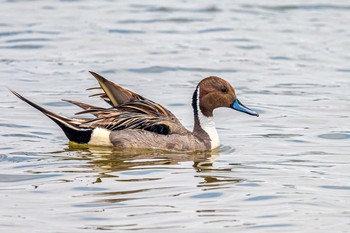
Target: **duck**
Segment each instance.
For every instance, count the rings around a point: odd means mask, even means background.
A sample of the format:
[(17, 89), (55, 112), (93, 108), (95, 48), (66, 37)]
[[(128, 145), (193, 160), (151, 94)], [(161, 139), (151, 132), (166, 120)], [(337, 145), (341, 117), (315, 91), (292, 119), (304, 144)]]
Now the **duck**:
[(260, 116), (257, 112), (245, 106), (238, 100), (234, 88), (225, 80), (216, 76), (210, 76), (201, 80), (196, 87), (192, 97), (192, 105), (194, 116), (194, 126), (192, 131), (185, 128), (173, 113), (161, 105), (119, 85), (109, 80), (94, 72), (89, 71), (96, 79), (99, 86), (87, 89), (90, 90), (98, 89), (103, 91), (89, 96), (97, 96), (101, 98), (111, 106), (107, 108), (96, 106), (76, 101), (63, 99), (63, 101), (70, 103), (77, 106), (82, 109), (75, 115), (88, 114), (93, 115), (93, 118), (71, 117), (66, 117), (50, 111), (38, 105), (24, 97), (14, 90), (9, 90), (17, 97), (41, 112), (56, 123), (63, 130), (69, 141), (80, 144), (87, 144), (93, 146), (105, 146), (123, 149), (147, 149), (182, 152), (191, 152), (210, 151), (220, 147), (220, 142), (213, 118), (213, 111), (218, 108), (229, 108), (254, 116)]

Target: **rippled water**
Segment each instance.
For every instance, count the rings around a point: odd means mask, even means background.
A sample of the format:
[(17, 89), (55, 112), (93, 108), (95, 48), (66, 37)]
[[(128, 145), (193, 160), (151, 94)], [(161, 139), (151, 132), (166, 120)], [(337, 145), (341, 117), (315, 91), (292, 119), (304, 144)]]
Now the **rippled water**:
[[(350, 41), (350, 5), (348, 1), (241, 1), (202, 1), (198, 2), (172, 1), (151, 3), (134, 1), (101, 1), (97, 2), (77, 1), (1, 1), (0, 6), (0, 130), (0, 232), (96, 232), (102, 230), (117, 232), (211, 232), (218, 229), (222, 232), (350, 232), (350, 165), (349, 161), (350, 117)], [(218, 75), (230, 81), (236, 89), (240, 100), (260, 113), (260, 119), (226, 109), (216, 110), (215, 115), (222, 143), (220, 150), (209, 154), (188, 155), (152, 153), (145, 151), (116, 151), (104, 148), (79, 148), (68, 144), (64, 135), (54, 123), (9, 93), (6, 87), (13, 88), (25, 96), (55, 112), (70, 116), (78, 109), (59, 100), (63, 98), (103, 105), (101, 100), (86, 97), (92, 93), (84, 90), (97, 82), (88, 74), (88, 70), (96, 71), (118, 83), (168, 107), (190, 128), (192, 124), (191, 96), (198, 81), (208, 75)]]

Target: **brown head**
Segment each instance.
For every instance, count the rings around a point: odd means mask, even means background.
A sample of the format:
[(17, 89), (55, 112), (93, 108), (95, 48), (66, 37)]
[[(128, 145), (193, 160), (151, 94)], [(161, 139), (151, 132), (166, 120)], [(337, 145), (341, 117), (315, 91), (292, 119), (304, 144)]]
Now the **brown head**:
[(232, 108), (239, 111), (244, 112), (248, 114), (258, 116), (258, 113), (246, 107), (238, 101), (234, 90), (232, 86), (225, 80), (215, 76), (210, 76), (200, 81), (197, 87), (193, 97), (193, 107), (196, 111), (200, 110), (204, 116), (209, 117), (213, 116), (213, 110), (220, 107), (225, 107)]

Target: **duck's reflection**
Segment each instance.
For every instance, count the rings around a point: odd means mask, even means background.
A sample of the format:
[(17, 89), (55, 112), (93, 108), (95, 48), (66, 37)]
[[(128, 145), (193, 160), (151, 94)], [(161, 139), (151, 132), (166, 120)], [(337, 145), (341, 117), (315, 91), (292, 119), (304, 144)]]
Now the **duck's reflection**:
[(184, 153), (177, 153), (155, 150), (151, 150), (119, 149), (108, 147), (104, 147), (80, 146), (80, 145), (71, 143), (66, 150), (70, 152), (74, 151), (79, 153), (77, 159), (89, 160), (88, 164), (93, 166), (94, 171), (97, 171), (102, 174), (138, 169), (142, 167), (167, 166), (176, 165), (182, 162), (193, 162), (193, 168), (199, 172), (203, 170), (212, 167), (214, 159), (219, 155), (219, 150), (209, 151), (211, 152), (191, 153), (186, 154)]
[[(202, 188), (203, 190), (214, 189), (230, 183), (237, 183), (242, 180), (232, 177), (232, 167), (214, 165), (215, 159), (222, 153), (227, 153), (232, 154), (235, 150), (230, 147), (222, 147), (217, 150), (206, 152), (186, 154), (184, 153), (173, 153), (164, 151), (146, 150), (134, 150), (119, 149), (107, 147), (103, 147), (81, 146), (77, 144), (70, 144), (65, 152), (74, 152), (74, 158), (68, 157), (71, 159), (86, 160), (87, 162), (84, 167), (97, 174), (97, 183), (106, 178), (118, 177), (116, 181), (128, 182), (164, 179), (166, 177), (155, 175), (149, 175), (153, 172), (159, 171), (170, 172), (169, 175), (177, 172), (190, 174), (190, 176), (185, 174), (186, 179), (194, 179), (196, 182), (196, 186)], [(189, 170), (192, 166), (193, 170)], [(128, 176), (133, 174), (133, 177)]]
[[(79, 165), (86, 169), (88, 173), (92, 172), (96, 178), (86, 193), (81, 195), (91, 197), (91, 201), (82, 205), (87, 206), (97, 204), (107, 204), (138, 200), (143, 204), (142, 200), (159, 198), (163, 199), (168, 196), (175, 197), (183, 195), (190, 195), (190, 198), (203, 198), (201, 192), (205, 192), (210, 191), (205, 195), (212, 195), (211, 189), (215, 195), (221, 190), (229, 188), (230, 184), (240, 182), (231, 172), (232, 167), (223, 167), (215, 163), (217, 157), (220, 153), (224, 153), (222, 147), (220, 150), (203, 153), (182, 154), (148, 150), (122, 150), (113, 148), (97, 147), (82, 147), (71, 143), (65, 152), (73, 152), (74, 156), (65, 157), (65, 159), (75, 159), (87, 161)], [(98, 183), (99, 188), (103, 187), (103, 190), (96, 189), (96, 192), (91, 192), (91, 188)], [(160, 203), (155, 203), (151, 205), (155, 208), (159, 208)], [(119, 185), (110, 185), (111, 178)], [(232, 153), (232, 147), (229, 152)], [(80, 190), (84, 190), (83, 186)]]

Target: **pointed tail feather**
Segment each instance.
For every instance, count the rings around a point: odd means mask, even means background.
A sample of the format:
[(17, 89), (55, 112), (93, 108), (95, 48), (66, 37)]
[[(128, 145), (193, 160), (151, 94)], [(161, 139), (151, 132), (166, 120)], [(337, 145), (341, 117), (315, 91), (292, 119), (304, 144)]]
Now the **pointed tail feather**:
[(92, 132), (92, 128), (83, 128), (79, 127), (79, 123), (83, 123), (81, 120), (64, 117), (50, 111), (32, 102), (21, 95), (15, 91), (10, 89), (11, 92), (20, 99), (38, 110), (51, 119), (63, 130), (65, 134), (68, 138), (71, 141), (79, 143), (88, 143), (90, 140)]

